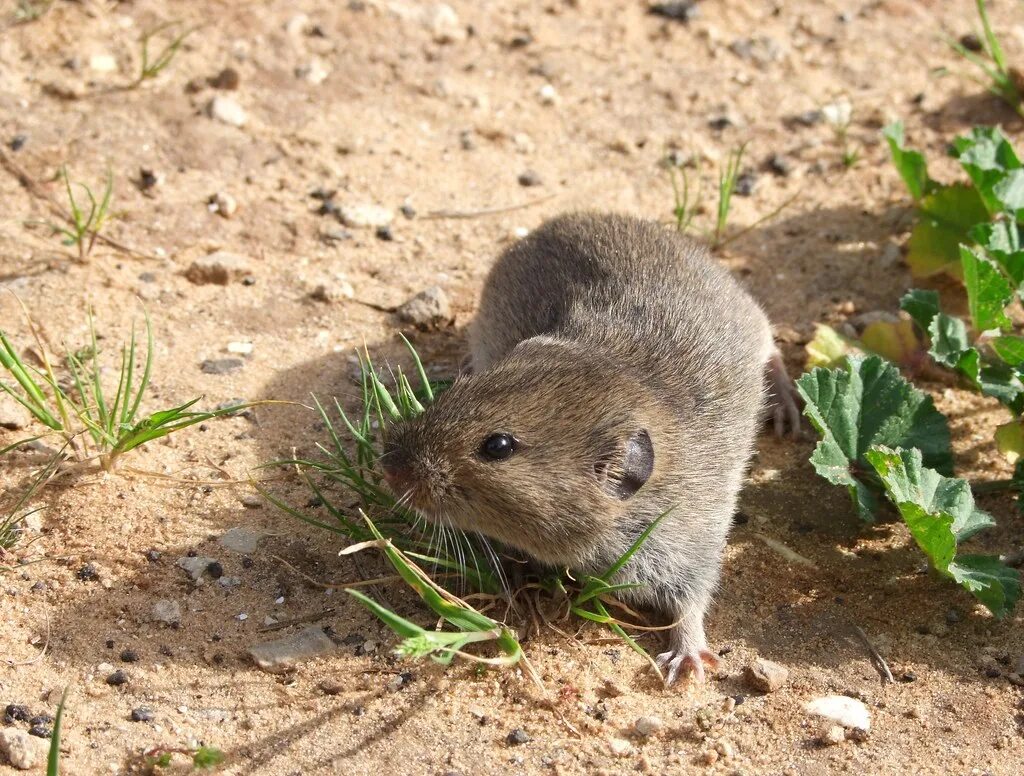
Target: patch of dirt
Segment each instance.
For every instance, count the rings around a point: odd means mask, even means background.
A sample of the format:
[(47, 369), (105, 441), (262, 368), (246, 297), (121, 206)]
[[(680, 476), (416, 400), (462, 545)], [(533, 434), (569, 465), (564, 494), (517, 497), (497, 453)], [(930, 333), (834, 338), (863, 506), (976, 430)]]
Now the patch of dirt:
[[(719, 255), (770, 311), (795, 374), (816, 321), (838, 324), (858, 313), (894, 309), (912, 280), (889, 248), (904, 242), (912, 215), (878, 130), (890, 118), (905, 117), (911, 144), (925, 150), (939, 178), (956, 174), (942, 152), (953, 135), (977, 123), (998, 123), (1019, 139), (1020, 120), (963, 76), (968, 68), (937, 36), (958, 37), (976, 27), (973, 2), (705, 0), (689, 24), (652, 16), (640, 1), (451, 2), (454, 18), (435, 4), (407, 2), (58, 2), (39, 18), (0, 32), (0, 135), (7, 164), (0, 174), (0, 282), (29, 306), (52, 344), (85, 345), (90, 307), (108, 356), (148, 309), (158, 356), (149, 410), (203, 395), (207, 406), (235, 398), (305, 401), (311, 391), (352, 403), (352, 351), (363, 344), (401, 362), (391, 308), (425, 288), (440, 285), (452, 299), (454, 325), (414, 340), (439, 374), (455, 372), (483, 277), (501, 246), (554, 213), (577, 208), (620, 210), (671, 221), (672, 191), (661, 162), (668, 152), (703, 155), (689, 175), (702, 179), (706, 205), (696, 224), (711, 226), (716, 170), (730, 150), (746, 142), (745, 164), (757, 177), (751, 197), (736, 197), (729, 226), (734, 234), (795, 197), (775, 218), (735, 237)], [(0, 569), (0, 701), (52, 714), (64, 685), (72, 686), (62, 741), (66, 773), (126, 773), (147, 747), (210, 744), (227, 752), (233, 773), (671, 773), (1016, 773), (1024, 756), (1022, 691), (1005, 678), (1024, 651), (1020, 614), (997, 623), (963, 591), (921, 572), (923, 558), (900, 525), (858, 525), (844, 494), (815, 476), (806, 461), (813, 445), (762, 438), (707, 631), (724, 662), (704, 686), (662, 690), (638, 657), (597, 627), (581, 627), (570, 639), (549, 630), (525, 645), (548, 690), (545, 699), (523, 672), (397, 662), (388, 654), (395, 638), (354, 602), (315, 585), (387, 572), (374, 561), (336, 557), (339, 539), (271, 509), (245, 506), (259, 463), (309, 450), (324, 433), (314, 414), (294, 406), (263, 406), (246, 416), (214, 420), (138, 450), (125, 465), (142, 472), (69, 478), (42, 497), (41, 527), (19, 551), (31, 563)], [(39, 222), (57, 220), (41, 193), (61, 201), (60, 166), (99, 190), (109, 169), (116, 185), (109, 236), (133, 252), (98, 243), (84, 265)], [(960, 471), (967, 476), (1007, 476), (989, 440), (1005, 413), (971, 395), (935, 384), (939, 407), (951, 416)], [(246, 655), (247, 647), (282, 633), (260, 633), (264, 622), (319, 615), (341, 646), (285, 675), (264, 674)], [(824, 694), (852, 694), (870, 707), (872, 730), (867, 740), (824, 747), (802, 704)], [(136, 88), (141, 33), (173, 19), (195, 28), (165, 71)], [(852, 102), (857, 164), (846, 170), (829, 126), (795, 119), (842, 95)], [(987, 552), (1020, 550), (1024, 529), (1011, 500), (985, 496), (1001, 527), (976, 541)], [(380, 205), (396, 213), (389, 232), (341, 224), (313, 194), (321, 189), (339, 206)], [(242, 256), (245, 264), (226, 285), (193, 283), (185, 275), (192, 262), (218, 250)], [(758, 656), (787, 666), (789, 683), (766, 696), (746, 689), (741, 669)], [(1019, 8), (999, 1), (992, 15), (1012, 61), (1022, 56)], [(194, 585), (175, 562), (191, 552), (218, 560), (228, 581)], [(268, 533), (247, 557), (222, 548), (216, 538), (240, 525)], [(16, 343), (31, 336), (11, 293), (0, 294), (0, 322)], [(13, 488), (39, 459), (21, 452), (5, 456), (0, 481)], [(854, 626), (885, 655), (899, 681), (883, 687)], [(408, 589), (383, 586), (381, 592), (400, 613), (426, 622)], [(153, 620), (153, 606), (164, 600), (181, 605), (178, 628)], [(655, 715), (665, 724), (647, 739), (633, 735), (636, 718)], [(267, 485), (301, 505), (309, 494), (285, 479)], [(201, 363), (240, 357), (242, 368), (211, 375)], [(783, 544), (809, 562), (788, 561), (765, 540)], [(17, 181), (12, 164), (39, 183), (35, 193)], [(766, 169), (773, 154), (785, 159), (788, 175)], [(235, 342), (252, 342), (251, 356), (228, 353)], [(2, 448), (27, 432), (0, 430)], [(139, 706), (152, 710), (152, 722), (131, 721)], [(129, 679), (116, 687), (105, 680), (119, 668)], [(142, 169), (160, 181), (147, 189)]]

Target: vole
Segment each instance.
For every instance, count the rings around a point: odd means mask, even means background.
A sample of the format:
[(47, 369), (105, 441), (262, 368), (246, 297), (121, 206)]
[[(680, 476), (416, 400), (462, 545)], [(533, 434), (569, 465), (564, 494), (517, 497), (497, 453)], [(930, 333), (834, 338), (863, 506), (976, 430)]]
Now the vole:
[(704, 617), (719, 579), (724, 546), (767, 397), (773, 395), (776, 432), (787, 423), (798, 429), (799, 412), (765, 313), (703, 246), (656, 223), (625, 216), (582, 213), (559, 216), (545, 223), (499, 256), (485, 281), (478, 313), (470, 328), (471, 373), (461, 376), (416, 418), (388, 429), (381, 464), (394, 494), (427, 519), (498, 540), (546, 565), (591, 574), (603, 573), (659, 515), (666, 515), (615, 580), (641, 585), (620, 595), (630, 604), (655, 608), (673, 619), (667, 651), (657, 657), (668, 685), (685, 673), (704, 679), (704, 664), (716, 665), (705, 638)]

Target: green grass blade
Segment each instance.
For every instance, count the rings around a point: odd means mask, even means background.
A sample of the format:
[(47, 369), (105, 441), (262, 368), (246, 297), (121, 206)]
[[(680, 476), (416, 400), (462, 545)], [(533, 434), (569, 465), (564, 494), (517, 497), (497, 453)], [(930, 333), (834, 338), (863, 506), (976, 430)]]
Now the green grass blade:
[(151, 322), (148, 312), (144, 311), (146, 326), (147, 341), (146, 358), (141, 379), (139, 385), (138, 391), (127, 418), (126, 423), (132, 423), (136, 417), (144, 395), (150, 382), (153, 360), (154, 343)]
[(428, 402), (434, 401), (434, 395), (432, 387), (421, 359), (413, 345), (403, 334), (398, 334), (408, 350), (413, 361), (424, 393)]
[(92, 311), (88, 314), (92, 349), (92, 385), (93, 397), (99, 422), (108, 436), (111, 435), (110, 415), (107, 407), (102, 388), (100, 376), (100, 367), (98, 357), (99, 352)]
[(985, 0), (976, 0), (976, 4), (987, 44), (987, 49), (989, 54), (1000, 71), (1005, 74), (1008, 69), (1006, 60), (1000, 44), (991, 26), (988, 16)]
[[(134, 369), (136, 354), (136, 336), (134, 322), (131, 329), (130, 341), (127, 354), (127, 364), (123, 365), (124, 387), (123, 399), (118, 415), (118, 424), (121, 429), (129, 425), (130, 403), (132, 401)], [(122, 399), (120, 385), (118, 399)]]
[(622, 569), (639, 549), (641, 546), (667, 515), (677, 507), (673, 506), (666, 510), (657, 518), (643, 531), (626, 552), (616, 560), (600, 578), (605, 582), (609, 582), (612, 577)]
[(47, 762), (47, 776), (59, 776), (60, 744), (64, 710), (70, 686), (66, 686), (64, 690), (55, 716)]

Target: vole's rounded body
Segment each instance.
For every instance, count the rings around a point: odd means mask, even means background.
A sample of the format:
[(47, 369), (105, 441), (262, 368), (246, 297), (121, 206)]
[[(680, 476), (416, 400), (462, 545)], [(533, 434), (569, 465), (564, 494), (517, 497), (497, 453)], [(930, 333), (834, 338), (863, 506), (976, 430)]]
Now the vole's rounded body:
[(488, 276), (470, 336), (472, 374), (460, 378), (416, 419), (392, 429), (383, 462), (394, 490), (427, 517), (485, 535), (522, 550), (544, 563), (587, 573), (604, 572), (659, 515), (669, 512), (615, 581), (642, 583), (623, 595), (634, 604), (655, 606), (674, 619), (669, 651), (662, 656), (671, 680), (682, 670), (703, 674), (703, 660), (711, 662), (702, 621), (720, 574), (723, 549), (764, 406), (764, 373), (775, 352), (768, 320), (758, 305), (699, 245), (657, 224), (623, 216), (576, 214), (554, 218), (506, 251)]

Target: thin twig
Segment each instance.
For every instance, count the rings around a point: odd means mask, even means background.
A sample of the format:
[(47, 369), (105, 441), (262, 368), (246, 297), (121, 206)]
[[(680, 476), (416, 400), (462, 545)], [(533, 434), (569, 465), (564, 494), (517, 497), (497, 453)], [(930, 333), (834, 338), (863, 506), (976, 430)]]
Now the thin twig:
[(431, 211), (421, 217), (424, 220), (453, 219), (470, 219), (505, 213), (529, 208), (555, 198), (556, 194), (550, 194), (540, 198), (514, 205), (467, 211), (444, 209)]
[(336, 612), (336, 607), (327, 607), (325, 609), (305, 615), (301, 615), (296, 617), (270, 624), (257, 629), (258, 633), (270, 632), (280, 630), (294, 625), (315, 622)]
[(859, 626), (853, 625), (852, 632), (867, 650), (871, 658), (872, 665), (879, 674), (883, 684), (888, 683), (895, 683), (895, 680), (886, 661), (870, 641), (864, 631)]

